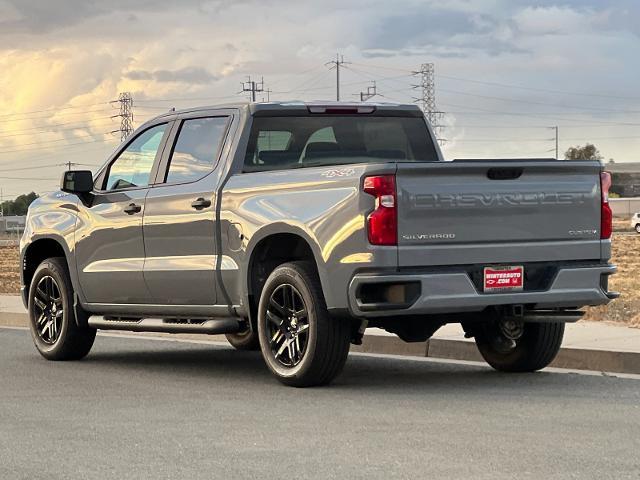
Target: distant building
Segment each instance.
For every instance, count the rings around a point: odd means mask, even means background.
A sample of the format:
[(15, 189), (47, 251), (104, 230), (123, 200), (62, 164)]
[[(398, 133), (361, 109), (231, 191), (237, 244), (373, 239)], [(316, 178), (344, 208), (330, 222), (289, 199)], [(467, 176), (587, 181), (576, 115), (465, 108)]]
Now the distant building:
[(612, 173), (612, 186), (610, 191), (619, 195), (622, 197), (635, 197), (640, 196), (640, 162), (621, 162), (619, 163), (607, 163), (605, 169)]
[(0, 216), (0, 233), (19, 233), (23, 232), (25, 227), (26, 221), (26, 216)]

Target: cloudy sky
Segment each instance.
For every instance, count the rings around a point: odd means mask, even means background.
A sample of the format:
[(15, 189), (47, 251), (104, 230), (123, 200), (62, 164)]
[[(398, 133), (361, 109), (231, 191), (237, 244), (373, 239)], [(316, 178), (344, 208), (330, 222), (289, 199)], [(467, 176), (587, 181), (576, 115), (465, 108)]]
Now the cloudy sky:
[(446, 157), (554, 157), (554, 125), (559, 127), (560, 153), (569, 146), (592, 141), (606, 157), (620, 162), (637, 160), (640, 140), (640, 2), (633, 0), (535, 1), (501, 0), (351, 0), (295, 1), (267, 0), (108, 0), (0, 0), (0, 185), (6, 198), (31, 190), (42, 192), (56, 188), (62, 163), (70, 161), (96, 168), (118, 144), (119, 135), (108, 133), (119, 128), (116, 106), (110, 103), (123, 91), (133, 92), (135, 125), (169, 108), (245, 100), (238, 92), (247, 75), (263, 78), (272, 100), (296, 99), (311, 100), (335, 98), (335, 73), (325, 66), (339, 51), (349, 63), (342, 72), (342, 98), (353, 100), (375, 80), (380, 101), (409, 102), (420, 92), (412, 88), (419, 80), (411, 75), (423, 62), (435, 63), (437, 105), (443, 112), (441, 136), (446, 140), (443, 147)]

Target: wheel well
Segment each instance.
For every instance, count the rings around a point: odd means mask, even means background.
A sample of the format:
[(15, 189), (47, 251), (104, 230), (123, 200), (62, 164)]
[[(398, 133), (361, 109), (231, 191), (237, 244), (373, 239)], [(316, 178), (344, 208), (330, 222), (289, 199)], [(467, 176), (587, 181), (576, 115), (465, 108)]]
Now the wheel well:
[(251, 317), (256, 319), (255, 314), (260, 293), (269, 275), (277, 266), (290, 261), (303, 260), (309, 260), (317, 267), (313, 253), (307, 241), (299, 235), (287, 233), (273, 234), (263, 239), (257, 244), (252, 253), (248, 271), (248, 289), (251, 312)]
[(61, 257), (66, 259), (66, 255), (62, 246), (58, 241), (51, 239), (40, 239), (32, 243), (27, 249), (24, 255), (22, 269), (23, 267), (23, 277), (25, 286), (29, 287), (35, 271), (42, 261), (48, 258), (57, 257)]

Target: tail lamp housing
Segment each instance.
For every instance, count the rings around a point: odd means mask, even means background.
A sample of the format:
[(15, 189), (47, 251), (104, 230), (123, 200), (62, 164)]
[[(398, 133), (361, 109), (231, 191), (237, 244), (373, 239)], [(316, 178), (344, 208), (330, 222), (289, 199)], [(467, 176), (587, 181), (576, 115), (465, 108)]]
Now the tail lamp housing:
[(396, 182), (395, 175), (380, 175), (365, 177), (363, 187), (364, 192), (375, 197), (375, 209), (367, 216), (367, 230), (369, 243), (373, 245), (397, 245), (397, 203)]
[(609, 202), (609, 190), (612, 183), (611, 174), (608, 172), (600, 172), (601, 196), (601, 220), (600, 239), (607, 239), (611, 238), (612, 232), (612, 220), (613, 214)]

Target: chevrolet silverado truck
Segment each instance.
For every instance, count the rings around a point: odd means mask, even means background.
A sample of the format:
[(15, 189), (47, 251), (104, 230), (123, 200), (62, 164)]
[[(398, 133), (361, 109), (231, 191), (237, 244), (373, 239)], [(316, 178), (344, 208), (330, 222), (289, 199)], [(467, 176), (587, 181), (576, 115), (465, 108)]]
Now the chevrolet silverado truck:
[(608, 304), (618, 293), (609, 291), (612, 215), (608, 200), (610, 177), (599, 162), (544, 159), (459, 160), (445, 161), (421, 110), (409, 105), (289, 102), (195, 108), (163, 114), (139, 127), (95, 173), (80, 170), (64, 172), (60, 191), (41, 197), (31, 205), (21, 246), (22, 296), (30, 315), (32, 336), (37, 350), (48, 360), (82, 359), (89, 353), (98, 330), (222, 334), (238, 349), (260, 349), (268, 368), (283, 383), (295, 386), (326, 385), (342, 371), (351, 344), (360, 344), (366, 328), (382, 328), (408, 342), (424, 342), (446, 323), (460, 323), (488, 363), (499, 371), (528, 372), (544, 368), (555, 358), (562, 341), (565, 323), (578, 320), (584, 306)]

